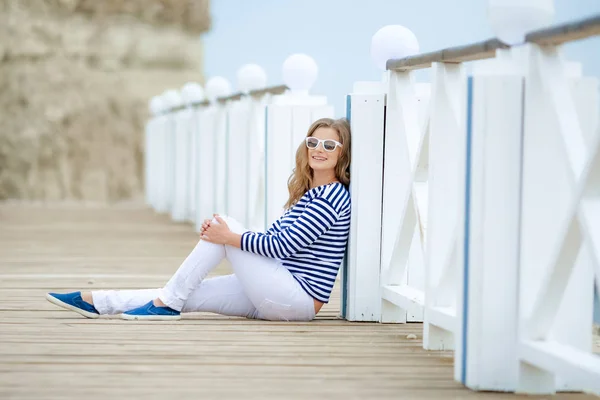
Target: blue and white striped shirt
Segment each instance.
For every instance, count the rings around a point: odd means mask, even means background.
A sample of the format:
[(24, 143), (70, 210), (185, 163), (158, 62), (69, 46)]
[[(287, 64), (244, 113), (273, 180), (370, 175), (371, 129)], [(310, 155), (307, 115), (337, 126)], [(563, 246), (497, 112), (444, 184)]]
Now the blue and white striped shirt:
[(242, 235), (241, 246), (242, 250), (281, 260), (283, 265), (288, 269), (308, 294), (322, 302), (328, 302), (340, 266), (344, 255), (349, 233), (351, 205), (350, 194), (343, 184), (338, 182), (309, 189), (296, 204), (273, 223), (266, 233), (246, 232)]

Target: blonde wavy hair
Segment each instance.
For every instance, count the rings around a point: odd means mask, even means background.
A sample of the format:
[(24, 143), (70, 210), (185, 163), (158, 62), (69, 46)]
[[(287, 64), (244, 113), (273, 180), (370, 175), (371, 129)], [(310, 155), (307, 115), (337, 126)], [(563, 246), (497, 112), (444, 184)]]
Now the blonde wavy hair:
[[(316, 121), (310, 126), (306, 137), (312, 136), (317, 129), (324, 127), (334, 129), (337, 133), (339, 137), (339, 141), (342, 145), (341, 150), (335, 170), (336, 179), (348, 188), (350, 183), (351, 139), (350, 126), (346, 118), (339, 119), (323, 118)], [(303, 140), (296, 152), (296, 165), (288, 181), (289, 199), (283, 208), (288, 209), (295, 205), (311, 187), (313, 182), (313, 169), (309, 166), (308, 149)]]

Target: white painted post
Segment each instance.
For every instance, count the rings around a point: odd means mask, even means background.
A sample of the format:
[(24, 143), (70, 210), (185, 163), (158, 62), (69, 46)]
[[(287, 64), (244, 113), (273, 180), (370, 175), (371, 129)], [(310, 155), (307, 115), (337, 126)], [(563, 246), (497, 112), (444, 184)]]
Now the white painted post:
[(351, 127), (353, 144), (352, 149), (351, 178), (350, 189), (352, 201), (351, 220), (351, 229), (348, 244), (347, 256), (343, 279), (343, 317), (351, 321), (381, 321), (381, 293), (380, 270), (382, 194), (383, 186), (383, 148), (386, 89), (384, 83), (372, 82), (356, 82), (352, 93), (348, 97), (347, 114)]
[(172, 113), (172, 117), (174, 128), (172, 140), (174, 141), (173, 150), (173, 181), (172, 188), (173, 192), (171, 212), (171, 217), (173, 221), (182, 222), (186, 220), (187, 199), (187, 187), (189, 180), (189, 128), (193, 114), (192, 110), (185, 108)]
[[(152, 123), (154, 119), (155, 114), (152, 105), (152, 101), (149, 101), (148, 107), (150, 114), (150, 119), (146, 123), (144, 133), (144, 186), (145, 204), (150, 206), (151, 202), (151, 182), (150, 177), (151, 169), (152, 153)], [(154, 98), (150, 100), (154, 100)]]
[(409, 321), (422, 321), (424, 300), (424, 226), (427, 203), (427, 148), (422, 146), (427, 143), (428, 112), (425, 108), (428, 102), (428, 84), (417, 84), (411, 72), (401, 72), (391, 71), (387, 93), (385, 140), (384, 183), (382, 220), (381, 269), (382, 303), (382, 322), (403, 323)]
[[(527, 83), (525, 102), (521, 244), (519, 291), (520, 309), (518, 354), (520, 362), (517, 391), (529, 393), (553, 393), (560, 390), (586, 390), (600, 393), (600, 357), (591, 355), (594, 268), (600, 270), (600, 232), (597, 228), (600, 215), (593, 207), (600, 191), (600, 138), (597, 133), (598, 82), (594, 79), (581, 80), (579, 68), (569, 72), (569, 65), (563, 61), (557, 48), (527, 45), (528, 56)], [(584, 86), (579, 88), (575, 85), (579, 80)]]
[(188, 112), (188, 118), (185, 123), (187, 128), (188, 142), (186, 150), (187, 164), (185, 190), (186, 197), (185, 202), (186, 207), (184, 212), (186, 221), (195, 222), (197, 201), (196, 198), (196, 185), (198, 169), (198, 162), (197, 145), (199, 130), (199, 113), (195, 106), (204, 101), (204, 90), (200, 84), (193, 82), (188, 82), (182, 87), (181, 91), (184, 102)]
[[(154, 128), (156, 139), (156, 165), (154, 170), (156, 178), (156, 188), (154, 204), (155, 210), (159, 213), (163, 213), (167, 212), (168, 208), (167, 183), (167, 166), (168, 126), (168, 117), (164, 114), (157, 116), (154, 122)], [(166, 111), (166, 104), (162, 111)]]
[[(461, 273), (458, 282), (458, 299), (455, 341), (455, 379), (473, 390), (512, 390), (516, 386), (517, 274), (518, 264), (521, 133), (523, 76), (521, 72), (510, 61), (492, 60), (475, 67), (467, 85), (466, 125), (460, 124), (464, 136), (457, 137), (462, 163), (457, 184), (462, 194), (458, 212), (459, 218), (456, 252)], [(431, 202), (431, 211), (444, 212), (439, 202)], [(442, 251), (446, 257), (453, 252), (447, 245)], [(432, 158), (441, 154), (432, 150)]]
[[(342, 315), (349, 320), (395, 322), (406, 322), (408, 309), (412, 319), (421, 319), (422, 291), (420, 305), (413, 307), (415, 303), (413, 293), (407, 294), (409, 288), (406, 284), (409, 259), (413, 262), (422, 262), (422, 250), (417, 246), (417, 254), (411, 254), (412, 240), (421, 236), (414, 233), (417, 222), (416, 213), (406, 213), (407, 208), (413, 209), (413, 176), (411, 167), (420, 146), (419, 108), (413, 83), (409, 73), (385, 72), (383, 82), (358, 82), (348, 100), (348, 116), (351, 122), (353, 141), (353, 150), (351, 171), (352, 219), (346, 267), (343, 271)], [(371, 56), (377, 67), (385, 71), (387, 59), (407, 57), (418, 52), (418, 41), (411, 31), (401, 25), (390, 25), (382, 28), (373, 35), (371, 42)], [(386, 94), (388, 90), (392, 92), (387, 107), (387, 122), (386, 117)]]
[(228, 187), (227, 183), (229, 171), (228, 170), (228, 131), (227, 127), (228, 123), (227, 118), (231, 104), (226, 103), (224, 104), (215, 104), (214, 117), (214, 123), (213, 128), (215, 137), (214, 138), (214, 164), (213, 166), (215, 175), (214, 190), (214, 204), (215, 208), (214, 213), (225, 215), (228, 213), (227, 194)]
[(237, 74), (238, 88), (243, 95), (239, 100), (232, 103), (228, 112), (228, 149), (227, 214), (237, 220), (245, 226), (250, 226), (250, 201), (255, 202), (256, 186), (250, 186), (260, 180), (260, 175), (264, 174), (264, 170), (257, 170), (257, 154), (252, 153), (261, 151), (253, 141), (256, 134), (255, 100), (249, 95), (250, 91), (265, 88), (267, 81), (267, 77), (263, 68), (255, 64), (246, 64), (239, 68)]
[(214, 195), (215, 181), (216, 174), (214, 168), (216, 155), (214, 154), (215, 142), (215, 133), (214, 128), (215, 122), (216, 108), (213, 104), (200, 109), (198, 113), (199, 129), (196, 153), (198, 154), (198, 175), (195, 183), (196, 199), (197, 203), (196, 212), (196, 231), (199, 232), (202, 224), (205, 219), (212, 219), (212, 215), (215, 211)]
[(456, 317), (458, 268), (457, 255), (460, 241), (458, 235), (464, 188), (464, 144), (466, 89), (464, 67), (460, 64), (433, 63), (432, 68), (433, 73), (428, 144), (429, 175), (428, 183), (427, 237), (425, 263), (425, 298), (423, 347), (430, 350), (446, 350), (455, 348)]
[(188, 127), (189, 131), (188, 160), (188, 183), (186, 189), (187, 200), (186, 201), (186, 219), (188, 222), (195, 223), (196, 217), (196, 208), (198, 202), (196, 196), (196, 183), (198, 179), (199, 169), (198, 145), (199, 135), (199, 110), (195, 107), (188, 107), (191, 113)]
[(160, 172), (156, 175), (160, 176), (159, 192), (156, 210), (160, 213), (166, 213), (171, 211), (173, 200), (173, 179), (174, 171), (173, 167), (174, 135), (174, 122), (170, 110), (181, 105), (181, 96), (176, 90), (167, 90), (161, 96), (164, 106), (162, 115), (156, 119), (157, 129), (159, 132), (161, 153)]
[(211, 189), (211, 193), (213, 197), (213, 209), (209, 211), (210, 215), (204, 218), (212, 218), (212, 214), (216, 213), (225, 215), (227, 212), (226, 182), (227, 178), (227, 109), (229, 105), (218, 101), (218, 99), (230, 95), (231, 91), (231, 85), (225, 78), (217, 76), (208, 80), (206, 84), (206, 94), (207, 98), (211, 104), (211, 112), (209, 113), (211, 120), (210, 131), (213, 136), (213, 155), (212, 159), (213, 163), (210, 169), (213, 173), (213, 183)]
[(244, 97), (237, 101), (233, 102), (229, 105), (227, 115), (228, 122), (227, 143), (227, 169), (228, 173), (227, 182), (227, 215), (237, 220), (246, 226), (247, 217), (248, 189), (248, 181), (247, 177), (248, 167), (248, 155), (250, 120), (250, 102), (248, 97)]
[[(591, 352), (593, 338), (592, 329), (588, 329), (593, 323), (594, 285), (593, 281), (594, 271), (593, 253), (594, 244), (585, 240), (577, 259), (561, 302), (549, 338), (584, 352)], [(597, 128), (598, 124), (599, 87), (597, 77), (582, 77), (581, 64), (577, 63), (564, 63), (567, 84), (569, 93), (578, 118), (584, 143), (590, 154), (600, 133)], [(557, 391), (577, 391), (587, 388), (577, 382), (558, 375), (556, 382)]]
[(146, 137), (145, 158), (145, 182), (146, 204), (156, 210), (157, 195), (158, 193), (157, 185), (159, 184), (160, 161), (161, 141), (161, 135), (157, 121), (159, 116), (163, 109), (163, 103), (160, 96), (154, 96), (150, 101), (149, 106), (151, 117), (147, 123), (145, 133)]
[(292, 113), (291, 108), (287, 106), (273, 105), (268, 105), (266, 110), (267, 120), (266, 124), (265, 151), (265, 214), (264, 229), (281, 216), (284, 204), (287, 197), (287, 187), (286, 183), (291, 171), (291, 160), (293, 156), (292, 145), (292, 138), (289, 131)]
[(265, 194), (265, 215), (264, 228), (266, 228), (282, 215), (284, 206), (289, 196), (287, 182), (295, 166), (295, 159), (297, 148), (301, 146), (310, 126), (314, 121), (314, 117), (333, 117), (333, 107), (328, 105), (326, 97), (309, 95), (308, 91), (316, 79), (317, 73), (317, 66), (310, 56), (299, 54), (288, 57), (283, 66), (285, 82), (290, 89), (286, 94), (273, 96), (271, 104), (267, 105), (266, 110), (265, 167), (266, 171)]
[(267, 228), (265, 225), (265, 192), (266, 172), (265, 165), (266, 115), (266, 105), (271, 101), (271, 95), (266, 95), (259, 98), (251, 98), (251, 106), (249, 128), (248, 159), (248, 206), (246, 214), (248, 218), (245, 226), (254, 231), (263, 231)]
[(175, 187), (174, 182), (175, 176), (176, 124), (174, 113), (172, 110), (182, 106), (182, 99), (180, 93), (175, 90), (167, 90), (163, 96), (169, 110), (165, 115), (166, 118), (164, 127), (165, 141), (165, 158), (165, 189), (164, 194), (165, 198), (166, 212), (172, 212), (175, 198)]

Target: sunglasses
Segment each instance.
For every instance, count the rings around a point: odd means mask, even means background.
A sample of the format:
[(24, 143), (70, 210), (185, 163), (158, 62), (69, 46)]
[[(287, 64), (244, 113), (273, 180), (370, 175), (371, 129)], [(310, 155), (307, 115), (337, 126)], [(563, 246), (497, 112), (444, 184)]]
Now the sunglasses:
[(321, 142), (324, 150), (328, 152), (332, 152), (335, 151), (337, 146), (342, 147), (342, 144), (334, 140), (328, 139), (322, 140), (315, 137), (308, 137), (305, 139), (307, 148), (312, 149), (316, 149)]

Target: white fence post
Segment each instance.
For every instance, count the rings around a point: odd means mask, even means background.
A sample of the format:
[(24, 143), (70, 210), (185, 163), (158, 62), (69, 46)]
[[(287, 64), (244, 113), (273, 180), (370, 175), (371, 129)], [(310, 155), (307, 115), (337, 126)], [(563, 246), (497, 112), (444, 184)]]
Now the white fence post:
[(185, 174), (187, 177), (185, 184), (185, 191), (186, 197), (185, 202), (186, 206), (185, 211), (185, 220), (191, 222), (195, 222), (197, 202), (196, 197), (196, 185), (198, 170), (198, 159), (197, 144), (199, 132), (199, 111), (196, 107), (204, 101), (204, 90), (198, 83), (192, 82), (188, 82), (182, 87), (181, 92), (189, 114), (186, 122), (188, 141), (186, 149), (187, 161), (187, 170)]
[(298, 146), (302, 145), (309, 127), (316, 120), (323, 117), (333, 117), (334, 113), (333, 107), (328, 105), (326, 97), (308, 95), (308, 91), (316, 79), (316, 65), (310, 57), (303, 55), (292, 55), (284, 63), (284, 79), (288, 80), (287, 85), (292, 89), (287, 93), (271, 97), (271, 103), (266, 106), (265, 169), (265, 213), (264, 230), (272, 223), (282, 215), (284, 205), (289, 195), (287, 183), (289, 177), (295, 167), (295, 157)]
[(208, 189), (211, 192), (204, 194), (213, 197), (212, 209), (204, 211), (210, 214), (202, 218), (212, 218), (213, 213), (226, 215), (227, 211), (227, 149), (227, 110), (230, 105), (227, 100), (218, 100), (230, 95), (231, 91), (231, 85), (224, 77), (217, 76), (208, 80), (205, 87), (207, 100), (211, 103), (209, 112), (203, 116), (210, 119), (205, 132), (209, 132), (213, 137), (212, 159), (213, 163), (207, 173), (213, 173), (212, 184)]
[[(584, 390), (600, 393), (600, 357), (591, 354), (591, 344), (594, 270), (597, 281), (600, 274), (600, 199), (600, 136), (598, 132), (598, 84), (596, 79), (581, 80), (578, 72), (568, 73), (569, 65), (562, 60), (558, 49), (550, 46), (527, 45), (529, 63), (526, 81), (523, 165), (521, 242), (519, 286), (519, 336), (518, 345), (519, 375), (518, 390), (530, 393), (553, 393), (557, 390)], [(578, 80), (583, 86), (573, 86)]]
[(159, 213), (164, 213), (168, 211), (167, 176), (168, 149), (169, 121), (166, 114), (160, 114), (154, 121), (154, 127), (153, 127), (155, 138), (156, 151), (155, 155), (156, 165), (154, 168), (156, 182), (155, 187), (155, 195), (154, 204), (155, 210)]
[(318, 101), (314, 104), (302, 104), (302, 100), (285, 98), (289, 95), (274, 96), (272, 104), (267, 105), (266, 110), (265, 167), (266, 171), (265, 198), (265, 229), (274, 221), (282, 215), (284, 205), (289, 195), (287, 183), (289, 177), (295, 167), (295, 159), (297, 148), (301, 145), (312, 122), (322, 117), (333, 117), (333, 107), (326, 105), (324, 100)]
[(456, 311), (458, 292), (458, 278), (459, 270), (457, 258), (459, 243), (461, 201), (463, 197), (464, 179), (464, 134), (466, 81), (463, 64), (457, 63), (432, 63), (433, 72), (428, 149), (429, 170), (428, 187), (427, 236), (425, 263), (425, 300), (423, 345), (425, 349), (434, 350), (455, 349), (455, 333), (457, 324)]
[[(466, 131), (466, 142), (462, 133), (459, 141), (462, 164), (458, 187), (462, 193), (458, 213), (460, 221), (455, 249), (461, 272), (456, 293), (458, 297), (454, 378), (473, 390), (514, 390), (516, 382), (517, 276), (519, 235), (518, 231), (519, 215), (522, 96), (523, 79), (519, 70), (506, 61), (493, 60), (473, 69), (473, 75), (468, 78), (467, 92), (466, 127), (462, 127), (461, 133)], [(440, 204), (432, 203), (432, 211), (442, 212)], [(452, 252), (448, 249), (443, 252), (447, 256)]]
[(160, 178), (159, 178), (161, 163), (162, 135), (160, 130), (159, 117), (163, 110), (164, 105), (160, 96), (154, 96), (151, 100), (149, 106), (151, 117), (147, 123), (145, 129), (145, 185), (145, 198), (146, 204), (155, 209), (157, 208), (157, 198), (160, 194), (159, 190)]
[(156, 138), (156, 143), (157, 151), (156, 155), (157, 165), (155, 170), (157, 182), (156, 189), (157, 192), (155, 206), (156, 211), (160, 213), (166, 213), (171, 211), (173, 200), (173, 176), (174, 172), (173, 167), (174, 135), (174, 123), (172, 115), (169, 113), (171, 109), (181, 106), (181, 96), (176, 90), (167, 90), (160, 96), (162, 103), (162, 114), (155, 119)]
[(266, 229), (265, 224), (265, 185), (266, 181), (265, 160), (266, 130), (266, 107), (271, 99), (271, 95), (261, 95), (256, 98), (251, 96), (251, 106), (249, 126), (248, 161), (248, 170), (247, 174), (248, 184), (248, 198), (246, 214), (248, 218), (245, 226), (252, 230), (259, 231)]
[(172, 196), (171, 217), (173, 221), (182, 222), (186, 219), (187, 197), (187, 187), (189, 179), (189, 171), (188, 167), (189, 163), (189, 130), (192, 114), (191, 110), (185, 108), (171, 113), (172, 122), (174, 127), (171, 139), (173, 141), (172, 164)]
[(597, 111), (598, 103), (597, 80), (579, 78), (577, 72), (569, 75), (555, 48), (527, 45), (511, 49), (512, 58), (500, 51), (498, 59), (477, 65), (469, 81), (466, 159), (466, 195), (464, 205), (463, 245), (458, 254), (463, 266), (458, 312), (459, 320), (455, 358), (455, 378), (471, 389), (547, 393), (565, 390), (600, 391), (600, 358), (591, 354), (593, 282), (600, 246), (593, 223), (593, 208), (586, 208), (586, 192), (590, 201), (600, 188), (600, 179), (592, 178), (600, 166)]
[[(422, 321), (424, 297), (423, 271), (424, 225), (421, 218), (426, 211), (427, 183), (427, 165), (422, 165), (427, 156), (427, 149), (422, 150), (427, 141), (428, 113), (426, 109), (428, 101), (428, 84), (416, 84), (412, 72), (391, 71), (387, 93), (383, 195), (381, 261), (382, 311), (381, 322), (393, 322)], [(417, 179), (421, 179), (421, 191), (417, 192)]]
[(352, 199), (351, 228), (347, 252), (346, 267), (343, 272), (343, 288), (342, 315), (349, 321), (381, 321), (381, 286), (380, 277), (381, 221), (383, 180), (384, 124), (386, 89), (383, 83), (357, 82), (347, 101), (347, 116), (350, 121), (353, 142), (352, 151), (351, 176), (350, 190)]
[(215, 104), (213, 127), (214, 137), (214, 170), (215, 176), (213, 196), (214, 194), (214, 213), (226, 215), (228, 207), (227, 200), (227, 181), (229, 172), (227, 168), (228, 166), (228, 153), (227, 149), (228, 145), (227, 116), (231, 104), (227, 103)]
[(198, 113), (198, 120), (199, 128), (196, 152), (198, 156), (198, 173), (194, 184), (195, 188), (197, 205), (196, 208), (196, 231), (200, 231), (202, 223), (206, 219), (210, 219), (215, 211), (214, 193), (215, 181), (215, 155), (214, 151), (215, 145), (215, 135), (214, 126), (216, 111), (215, 105), (211, 104), (201, 108)]
[(248, 169), (248, 158), (249, 136), (251, 116), (251, 107), (250, 98), (244, 96), (240, 100), (232, 102), (229, 106), (227, 112), (227, 138), (227, 167), (228, 173), (226, 185), (227, 183), (227, 214), (246, 226), (249, 183), (247, 175)]

